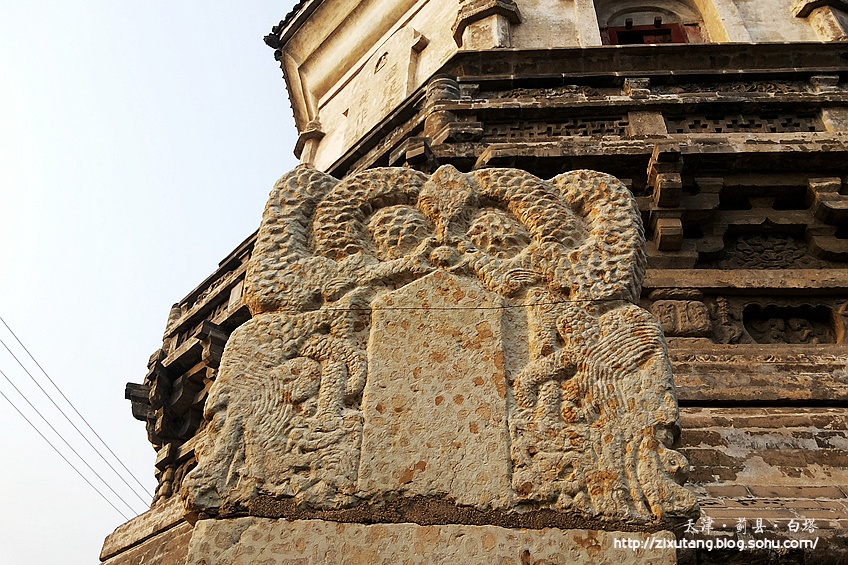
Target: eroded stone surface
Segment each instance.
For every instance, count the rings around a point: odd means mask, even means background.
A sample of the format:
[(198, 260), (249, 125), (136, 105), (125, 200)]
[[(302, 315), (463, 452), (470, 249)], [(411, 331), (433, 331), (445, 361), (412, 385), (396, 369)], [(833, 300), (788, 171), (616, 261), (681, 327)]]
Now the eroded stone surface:
[(445, 563), (519, 565), (530, 563), (559, 564), (647, 564), (656, 565), (676, 563), (674, 549), (616, 549), (614, 539), (642, 541), (652, 537), (659, 541), (673, 540), (673, 535), (668, 532), (645, 534), (583, 530), (544, 529), (540, 530), (510, 529), (493, 526), (421, 526), (414, 524), (384, 524), (370, 525), (338, 523), (318, 520), (285, 521), (249, 517), (226, 520), (202, 520), (197, 524), (192, 538), (186, 565), (244, 564), (265, 563), (269, 565), (298, 563), (304, 565), (329, 563), (364, 564), (438, 564)]
[(192, 528), (188, 523), (182, 522), (174, 527), (158, 533), (136, 545), (124, 549), (119, 553), (103, 561), (101, 565), (183, 565), (186, 561), (186, 556), (192, 534)]
[[(381, 296), (374, 300), (369, 354), (369, 378), (364, 392), (362, 406), (365, 423), (359, 472), (359, 492), (365, 496), (379, 496), (392, 492), (415, 495), (448, 497), (460, 504), (485, 507), (508, 505), (510, 467), (506, 424), (506, 376), (504, 370), (500, 315), (501, 297), (484, 289), (470, 280), (438, 271), (398, 290)], [(428, 306), (422, 309), (422, 295)]]
[(255, 317), (232, 333), (206, 406), (207, 436), (197, 450), (198, 466), (187, 479), (184, 494), (191, 512), (212, 514), (244, 507), (259, 495), (291, 499), (303, 508), (340, 509), (399, 496), (439, 498), (478, 509), (555, 510), (618, 523), (643, 524), (691, 514), (695, 498), (680, 486), (688, 472), (685, 459), (670, 448), (680, 429), (671, 371), (661, 327), (647, 312), (634, 305), (645, 269), (644, 238), (638, 211), (629, 191), (612, 176), (580, 170), (544, 181), (520, 170), (492, 169), (463, 174), (446, 165), (430, 176), (407, 169), (372, 169), (340, 181), (304, 166), (281, 178), (267, 205), (245, 284), (245, 299)]
[(139, 543), (171, 528), (183, 521), (184, 509), (177, 498), (154, 506), (149, 510), (116, 528), (105, 540), (100, 555), (100, 559), (104, 560), (122, 552)]

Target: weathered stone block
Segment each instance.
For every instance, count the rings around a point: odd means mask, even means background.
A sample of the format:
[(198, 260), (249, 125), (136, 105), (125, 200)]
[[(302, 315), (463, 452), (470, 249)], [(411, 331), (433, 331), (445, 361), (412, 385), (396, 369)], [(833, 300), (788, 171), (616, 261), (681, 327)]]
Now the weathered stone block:
[(837, 92), (840, 79), (839, 75), (815, 75), (810, 78), (810, 83), (815, 92)]
[(364, 391), (362, 403), (364, 422), (358, 489), (366, 497), (394, 490), (402, 494), (446, 497), (464, 505), (488, 507), (508, 505), (510, 465), (506, 421), (506, 380), (501, 315), (504, 299), (473, 282), (438, 271), (400, 289), (381, 295), (374, 301), (369, 349), (369, 379)]
[(628, 112), (628, 135), (633, 136), (639, 136), (664, 135), (668, 134), (666, 124), (661, 112), (636, 111)]
[[(228, 520), (202, 520), (196, 526), (186, 565), (292, 564), (307, 565), (333, 563), (372, 565), (401, 563), (412, 565), (461, 563), (471, 565), (518, 565), (531, 564), (570, 565), (589, 564), (596, 565), (629, 564), (670, 565), (676, 563), (675, 551), (664, 546), (675, 537), (669, 532), (645, 533), (546, 529), (539, 530), (511, 529), (494, 526), (421, 526), (414, 524), (346, 524), (316, 520), (286, 521), (247, 517)], [(624, 548), (624, 543), (648, 544), (653, 537), (655, 548)]]
[(101, 563), (103, 565), (185, 565), (193, 528), (185, 521), (178, 525), (162, 532), (116, 554)]
[(646, 78), (628, 78), (624, 80), (623, 90), (625, 95), (636, 99), (643, 98), (647, 98), (650, 94), (650, 79)]
[(661, 173), (656, 175), (654, 191), (654, 203), (660, 207), (676, 207), (680, 205), (682, 193), (682, 183), (680, 173)]
[(667, 337), (699, 337), (710, 336), (712, 328), (708, 310), (705, 304), (699, 301), (679, 300), (657, 300), (651, 306), (651, 312), (660, 321), (663, 331)]
[(105, 560), (173, 527), (183, 520), (184, 509), (179, 500), (175, 498), (165, 502), (159, 503), (149, 510), (116, 528), (105, 540), (100, 555), (100, 559)]
[(679, 218), (658, 218), (655, 223), (654, 240), (659, 251), (675, 251), (681, 249), (683, 242), (683, 232), (682, 223)]

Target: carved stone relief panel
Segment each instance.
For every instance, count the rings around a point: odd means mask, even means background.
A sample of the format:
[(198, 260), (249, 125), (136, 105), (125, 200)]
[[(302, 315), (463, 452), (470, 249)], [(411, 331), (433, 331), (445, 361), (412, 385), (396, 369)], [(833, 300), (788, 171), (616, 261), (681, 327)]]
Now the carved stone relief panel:
[(842, 343), (844, 339), (844, 299), (801, 300), (797, 299), (776, 298), (769, 300), (719, 296), (705, 299), (712, 325), (712, 338), (714, 342), (728, 344), (803, 344), (812, 345), (834, 343)]
[(756, 343), (764, 344), (775, 343), (802, 344), (813, 344), (836, 343), (832, 312), (830, 308), (823, 306), (800, 305), (796, 306), (785, 306), (752, 304), (743, 309), (743, 322), (748, 333)]
[(580, 97), (587, 98), (618, 94), (617, 90), (610, 88), (607, 93), (600, 89), (588, 86), (572, 85), (567, 85), (563, 86), (550, 88), (517, 88), (506, 90), (480, 91), (480, 98), (514, 98), (549, 99), (559, 97)]
[(741, 305), (736, 301), (731, 305), (731, 301), (724, 297), (716, 297), (709, 305), (710, 314), (713, 321), (713, 338), (717, 343), (726, 344), (749, 343), (754, 342), (745, 330), (742, 321)]
[(660, 322), (663, 331), (666, 336), (683, 337), (700, 337), (709, 336), (712, 331), (712, 325), (706, 305), (702, 302), (691, 300), (656, 300), (651, 306), (651, 312)]
[(812, 88), (808, 82), (798, 81), (770, 81), (766, 82), (756, 81), (744, 82), (700, 83), (688, 83), (672, 85), (660, 85), (651, 89), (657, 94), (676, 94), (722, 92), (780, 94), (809, 92)]
[(847, 264), (815, 257), (807, 242), (800, 238), (785, 234), (740, 234), (725, 237), (725, 244), (720, 258), (699, 263), (698, 267), (707, 268), (730, 269), (816, 269), (845, 268)]
[[(567, 513), (583, 524), (651, 524), (691, 515), (697, 508), (694, 496), (681, 486), (688, 472), (687, 461), (672, 448), (680, 429), (670, 363), (661, 327), (649, 313), (635, 305), (645, 268), (644, 237), (638, 209), (627, 188), (613, 177), (590, 171), (573, 171), (546, 181), (514, 169), (486, 169), (464, 174), (447, 165), (430, 176), (410, 169), (371, 169), (340, 181), (303, 165), (282, 178), (271, 192), (245, 282), (245, 299), (255, 317), (232, 334), (206, 405), (207, 432), (197, 449), (198, 467), (185, 479), (183, 494), (190, 513), (209, 516), (249, 511), (255, 499), (286, 501), (305, 511), (349, 512), (363, 505), (391, 505), (400, 500), (428, 500), (471, 511), (524, 515), (538, 511)], [(700, 321), (701, 308), (684, 306), (681, 312)]]

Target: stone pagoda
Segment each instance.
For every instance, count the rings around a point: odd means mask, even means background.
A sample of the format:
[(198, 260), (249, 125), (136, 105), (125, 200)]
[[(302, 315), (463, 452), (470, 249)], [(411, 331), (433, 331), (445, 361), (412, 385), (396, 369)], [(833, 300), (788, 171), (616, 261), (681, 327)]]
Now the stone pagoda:
[(345, 563), (833, 563), (848, 559), (848, 124), (848, 1), (836, 0), (303, 0), (264, 38), (283, 71), (299, 134), (295, 152), (302, 163), (274, 185), (258, 229), (220, 263), (219, 268), (170, 310), (161, 348), (152, 354), (143, 383), (126, 385), (133, 416), (146, 423), (159, 485), (151, 509), (110, 534), (100, 556), (104, 564)]

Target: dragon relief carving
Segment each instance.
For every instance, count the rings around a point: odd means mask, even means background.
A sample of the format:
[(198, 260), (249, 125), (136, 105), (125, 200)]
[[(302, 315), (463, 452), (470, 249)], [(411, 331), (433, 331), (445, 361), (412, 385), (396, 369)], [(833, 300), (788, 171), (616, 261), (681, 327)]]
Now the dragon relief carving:
[(339, 180), (302, 165), (280, 179), (270, 195), (247, 274), (245, 293), (253, 318), (232, 333), (206, 406), (207, 434), (197, 449), (198, 465), (185, 480), (183, 496), (190, 511), (214, 514), (222, 507), (242, 505), (260, 494), (293, 499), (301, 508), (336, 509), (354, 506), (368, 496), (357, 489), (363, 425), (362, 397), (369, 371), (368, 347), (374, 299), (439, 271), (472, 281), (504, 298), (505, 307), (526, 313), (524, 351), (519, 370), (507, 373), (505, 399), (511, 491), (488, 505), (505, 510), (548, 508), (607, 520), (645, 523), (689, 515), (697, 508), (694, 496), (682, 486), (689, 468), (685, 459), (671, 447), (681, 432), (670, 364), (661, 328), (649, 313), (635, 305), (646, 266), (643, 229), (635, 202), (625, 186), (611, 176), (590, 171), (573, 171), (546, 181), (516, 169), (485, 169), (466, 174), (444, 165), (431, 176), (409, 169), (379, 167)]

